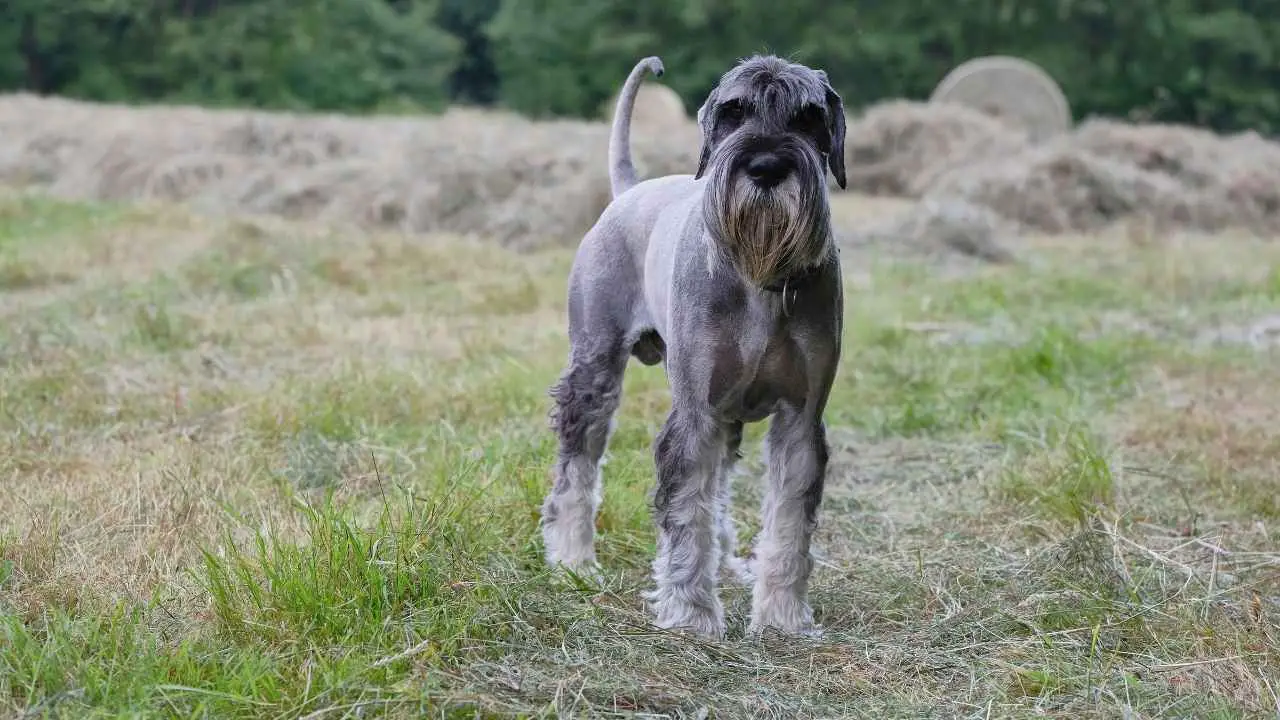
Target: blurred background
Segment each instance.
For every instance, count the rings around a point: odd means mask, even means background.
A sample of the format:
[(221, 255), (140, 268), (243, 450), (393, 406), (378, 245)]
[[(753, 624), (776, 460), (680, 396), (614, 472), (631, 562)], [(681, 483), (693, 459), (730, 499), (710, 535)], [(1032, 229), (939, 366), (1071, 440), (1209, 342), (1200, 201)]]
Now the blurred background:
[(693, 115), (720, 75), (737, 59), (759, 51), (775, 53), (827, 71), (850, 115), (846, 153), (850, 184), (834, 216), (842, 243), (924, 248), (986, 259), (1009, 258), (1020, 235), (1094, 232), (1127, 221), (1140, 232), (1245, 230), (1270, 236), (1280, 232), (1280, 144), (1268, 139), (1280, 120), (1280, 7), (1250, 0), (1233, 4), (1200, 0), (906, 0), (853, 2), (714, 0), (7, 0), (0, 13), (0, 183), (36, 189), (70, 200), (179, 201), (217, 214), (252, 213), (413, 232), (467, 235), (521, 249), (574, 245), (609, 201), (606, 165), (608, 122), (617, 90), (639, 57), (661, 55), (668, 72), (645, 83), (637, 102), (632, 146), (642, 176), (693, 172), (701, 138)]
[(112, 102), (160, 101), (305, 110), (360, 111), (402, 108), (439, 109), (448, 104), (499, 105), (530, 116), (596, 117), (636, 57), (660, 53), (669, 68), (665, 81), (692, 111), (730, 61), (754, 51), (773, 51), (827, 70), (851, 110), (888, 98), (925, 98), (952, 67), (972, 57), (1002, 53), (1028, 59), (1046, 70), (1062, 86), (1076, 118), (1098, 115), (1201, 125), (1218, 130), (1252, 129), (1271, 134), (1280, 120), (1280, 6), (1263, 0), (868, 0), (833, 2), (821, 0), (648, 0), (641, 2), (610, 0), (8, 0), (0, 5), (0, 91), (25, 91)]

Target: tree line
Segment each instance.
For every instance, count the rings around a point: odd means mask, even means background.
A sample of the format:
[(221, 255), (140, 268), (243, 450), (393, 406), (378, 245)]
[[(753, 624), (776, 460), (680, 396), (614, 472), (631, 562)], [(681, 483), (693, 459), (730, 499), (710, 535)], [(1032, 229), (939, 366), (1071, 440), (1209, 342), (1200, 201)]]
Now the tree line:
[(947, 71), (968, 58), (992, 54), (1016, 54), (1040, 64), (1060, 83), (1077, 118), (1097, 114), (1270, 133), (1280, 129), (1280, 3), (1270, 0), (990, 0), (643, 0), (70, 0), (6, 0), (0, 4), (0, 91), (20, 90), (111, 102), (167, 102), (346, 112), (435, 111), (451, 103), (502, 106), (534, 116), (595, 117), (638, 57), (661, 54), (669, 71), (663, 80), (695, 109), (720, 74), (736, 57), (768, 50), (825, 69), (851, 109), (893, 97), (925, 98)]

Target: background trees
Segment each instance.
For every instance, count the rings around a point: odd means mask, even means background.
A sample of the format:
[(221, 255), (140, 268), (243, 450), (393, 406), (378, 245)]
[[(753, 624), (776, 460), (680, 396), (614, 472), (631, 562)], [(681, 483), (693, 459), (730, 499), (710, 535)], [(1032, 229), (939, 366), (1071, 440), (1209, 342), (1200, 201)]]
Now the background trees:
[(822, 0), (647, 0), (641, 3), (612, 0), (10, 0), (0, 5), (0, 88), (112, 101), (169, 101), (276, 108), (365, 111), (402, 107), (433, 110), (452, 102), (504, 106), (536, 116), (595, 116), (638, 55), (661, 53), (670, 71), (664, 79), (694, 109), (725, 65), (742, 54), (766, 49), (826, 68), (851, 109), (890, 97), (924, 98), (949, 69), (969, 57), (998, 53), (1018, 54), (1040, 64), (1061, 83), (1078, 117), (1101, 114), (1206, 125), (1221, 130), (1252, 128), (1267, 134), (1280, 128), (1280, 5), (1269, 0), (1238, 0), (1231, 6), (1209, 0), (881, 0), (833, 3)]

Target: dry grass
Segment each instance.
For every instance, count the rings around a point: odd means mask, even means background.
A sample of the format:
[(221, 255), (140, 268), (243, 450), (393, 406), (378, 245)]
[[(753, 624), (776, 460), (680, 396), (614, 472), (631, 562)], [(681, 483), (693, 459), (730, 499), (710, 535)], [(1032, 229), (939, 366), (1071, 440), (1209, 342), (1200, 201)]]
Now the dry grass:
[[(608, 126), (592, 122), (533, 122), (508, 114), (457, 109), (433, 118), (312, 116), (185, 107), (132, 108), (10, 94), (0, 99), (0, 181), (41, 186), (56, 197), (110, 201), (148, 199), (183, 201), (208, 212), (262, 214), (416, 232), (463, 233), (522, 247), (566, 244), (592, 223), (609, 199), (606, 156)], [(636, 130), (636, 161), (642, 172), (657, 174), (691, 170), (696, 159), (696, 127), (663, 127), (646, 131), (643, 123)]]
[[(1172, 375), (1160, 378), (1161, 391), (1136, 403), (1122, 425), (1121, 442), (1133, 447), (1140, 460), (1157, 465), (1156, 481), (1166, 481), (1169, 491), (1184, 498), (1189, 508), (1213, 505), (1248, 514), (1262, 510), (1268, 516), (1280, 515), (1280, 437), (1274, 432), (1280, 417), (1280, 389), (1267, 374), (1254, 367), (1232, 363), (1224, 367), (1202, 368), (1177, 368)], [(1197, 513), (1188, 515), (1187, 526), (1192, 527), (1205, 519)], [(1177, 481), (1190, 474), (1201, 480), (1195, 484)]]
[[(169, 107), (131, 108), (9, 94), (0, 98), (0, 181), (35, 186), (63, 199), (180, 201), (205, 212), (278, 216), (374, 229), (466, 235), (523, 249), (573, 245), (608, 202), (606, 122), (534, 122), (504, 113), (454, 110), (437, 117), (360, 118)], [(1047, 233), (1092, 233), (1121, 221), (1144, 220), (1167, 230), (1245, 229), (1268, 236), (1280, 229), (1280, 145), (1249, 134), (1225, 138), (1194, 129), (1092, 120), (1042, 146), (1029, 144), (1023, 132), (963, 106), (894, 101), (875, 105), (851, 121), (846, 149), (851, 191), (928, 200), (894, 227), (841, 227), (866, 239), (945, 248), (960, 242), (986, 250), (958, 250), (978, 257), (1011, 255), (1006, 226)], [(693, 171), (700, 134), (680, 102), (661, 83), (649, 82), (638, 104), (634, 144), (642, 176)], [(959, 215), (938, 208), (970, 207)]]
[[(802, 644), (742, 638), (749, 597), (726, 588), (731, 638), (711, 645), (649, 629), (639, 599), (654, 546), (647, 501), (652, 479), (651, 440), (668, 406), (662, 370), (632, 365), (607, 470), (599, 549), (608, 575), (602, 587), (555, 580), (542, 569), (536, 519), (555, 446), (545, 426), (546, 391), (564, 359), (563, 285), (570, 249), (517, 253), (455, 236), (336, 230), (322, 223), (201, 216), (167, 205), (79, 204), (8, 193), (0, 206), (0, 715), (35, 717), (497, 717), (1168, 717), (1269, 717), (1278, 711), (1280, 567), (1274, 426), (1280, 368), (1273, 347), (1202, 343), (1205, 331), (1280, 311), (1280, 246), (1242, 236), (1129, 233), (1022, 239), (1023, 261), (952, 275), (872, 243), (847, 250), (847, 352), (829, 410), (834, 457), (817, 549), (814, 602), (827, 636)], [(748, 463), (735, 508), (745, 538), (757, 528), (758, 467)], [(836, 216), (869, 223), (902, 205), (842, 196)]]
[(924, 195), (935, 181), (949, 170), (985, 160), (1018, 153), (1028, 147), (1029, 139), (1021, 129), (963, 105), (943, 104), (898, 100), (873, 105), (851, 122), (847, 132), (846, 155), (850, 188), (856, 191), (876, 195), (916, 197)]
[[(695, 122), (693, 115), (686, 110), (682, 98), (668, 86), (652, 80), (647, 80), (641, 84), (635, 100), (632, 119), (633, 132), (653, 137), (661, 137), (663, 133), (674, 133), (675, 138), (689, 137), (690, 125)], [(612, 121), (618, 98), (617, 92), (603, 105), (601, 114), (608, 123)]]
[(963, 201), (930, 198), (910, 204), (894, 213), (888, 205), (880, 217), (866, 219), (841, 234), (845, 245), (856, 247), (874, 247), (920, 259), (928, 258), (945, 265), (955, 265), (957, 261), (976, 261), (980, 263), (1007, 263), (1016, 261), (1017, 255), (1012, 248), (1016, 245), (1016, 227), (989, 209)]
[(850, 124), (849, 157), (852, 188), (867, 192), (965, 202), (985, 207), (1035, 232), (1090, 233), (1132, 218), (1148, 218), (1168, 230), (1203, 230), (1245, 229), (1269, 237), (1280, 230), (1280, 145), (1250, 133), (1225, 137), (1199, 129), (1167, 125), (1144, 125), (1093, 119), (1044, 144), (1029, 143), (1025, 135), (999, 121), (964, 107), (903, 101), (875, 105)]

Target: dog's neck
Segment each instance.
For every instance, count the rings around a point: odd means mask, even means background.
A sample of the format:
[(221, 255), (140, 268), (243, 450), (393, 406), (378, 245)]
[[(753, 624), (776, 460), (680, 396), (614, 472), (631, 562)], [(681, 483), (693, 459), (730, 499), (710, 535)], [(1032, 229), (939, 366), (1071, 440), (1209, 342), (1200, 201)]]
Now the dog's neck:
[(815, 263), (795, 270), (761, 286), (762, 290), (773, 293), (794, 292), (802, 290), (810, 284), (819, 276), (823, 264), (821, 260)]

